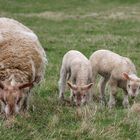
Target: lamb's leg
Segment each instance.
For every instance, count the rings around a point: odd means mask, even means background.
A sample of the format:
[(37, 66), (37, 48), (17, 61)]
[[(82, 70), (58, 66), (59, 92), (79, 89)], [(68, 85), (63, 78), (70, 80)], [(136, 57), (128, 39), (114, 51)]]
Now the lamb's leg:
[(59, 98), (60, 100), (64, 100), (64, 94), (66, 86), (66, 80), (67, 76), (66, 69), (62, 67), (60, 73), (59, 87)]
[(126, 90), (124, 90), (124, 95), (123, 104), (124, 108), (128, 108), (129, 106), (128, 94)]
[(110, 93), (110, 97), (108, 105), (109, 105), (109, 108), (113, 108), (114, 107), (116, 103), (115, 98), (117, 91), (117, 81), (111, 78), (110, 77), (109, 83), (111, 92)]
[(73, 106), (74, 106), (74, 101), (72, 91), (70, 93), (70, 105)]
[(91, 81), (94, 85), (92, 87), (90, 91), (91, 91), (91, 96), (96, 99), (97, 99), (95, 91), (96, 87), (95, 86), (97, 75), (98, 74), (97, 71), (96, 72), (93, 68), (92, 72), (92, 76), (90, 77), (92, 77)]
[(106, 84), (109, 78), (108, 77), (104, 78), (106, 77), (101, 77), (101, 78), (99, 82), (99, 95), (100, 93), (101, 104), (106, 104), (105, 94), (105, 90)]
[[(70, 103), (73, 107), (74, 105), (74, 100), (73, 96), (72, 89), (70, 89)], [(75, 83), (76, 85), (76, 80), (75, 76), (71, 75), (70, 79), (74, 85)]]

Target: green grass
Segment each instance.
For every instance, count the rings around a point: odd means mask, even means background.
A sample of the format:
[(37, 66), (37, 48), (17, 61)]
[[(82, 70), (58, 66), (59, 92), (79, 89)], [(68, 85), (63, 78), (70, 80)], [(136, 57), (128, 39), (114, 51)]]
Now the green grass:
[[(45, 48), (49, 62), (47, 66), (45, 81), (39, 88), (38, 86), (32, 97), (30, 112), (30, 117), (26, 118), (22, 116), (17, 116), (16, 120), (11, 128), (4, 127), (5, 122), (0, 118), (0, 139), (3, 140), (78, 140), (134, 140), (140, 140), (140, 123), (139, 114), (135, 114), (126, 109), (123, 109), (122, 104), (122, 99), (123, 99), (121, 90), (120, 89), (117, 98), (117, 105), (115, 109), (110, 110), (106, 107), (101, 107), (97, 101), (88, 106), (84, 106), (81, 110), (82, 112), (81, 116), (76, 115), (76, 109), (68, 106), (63, 106), (58, 103), (58, 86), (59, 72), (63, 55), (69, 50), (74, 49), (78, 50), (85, 54), (88, 57), (95, 51), (99, 49), (108, 49), (127, 57), (131, 58), (135, 64), (139, 75), (140, 75), (140, 29), (140, 4), (139, 0), (58, 0), (4, 0), (0, 0), (0, 15), (16, 19), (33, 30), (37, 34), (42, 45)], [(140, 101), (139, 97), (136, 101)], [(108, 92), (107, 94), (107, 100), (108, 98)]]

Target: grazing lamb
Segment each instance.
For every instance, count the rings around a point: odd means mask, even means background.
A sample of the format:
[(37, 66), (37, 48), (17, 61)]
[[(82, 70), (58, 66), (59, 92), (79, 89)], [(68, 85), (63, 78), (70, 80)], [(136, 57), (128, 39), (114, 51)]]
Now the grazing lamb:
[(2, 108), (2, 112), (6, 113), (6, 117), (7, 117), (15, 113), (17, 113), (21, 110), (26, 110), (28, 104), (27, 104), (29, 93), (35, 83), (39, 83), (44, 77), (46, 60), (46, 56), (44, 51), (39, 41), (37, 36), (29, 29), (17, 21), (7, 18), (0, 18), (0, 97)]
[[(59, 88), (59, 98), (62, 100), (64, 100), (64, 94), (66, 86), (66, 81), (71, 90), (71, 102), (78, 106), (82, 105), (89, 101), (90, 97), (89, 93), (90, 91), (90, 89), (93, 84), (94, 83), (91, 83), (92, 70), (91, 67), (89, 60), (81, 53), (77, 51), (73, 50), (71, 50), (64, 55), (63, 59), (60, 73)], [(67, 82), (67, 80), (71, 80), (71, 82)]]
[(135, 66), (131, 61), (130, 59), (121, 56), (108, 50), (99, 50), (95, 52), (90, 56), (90, 61), (92, 66), (92, 70), (93, 76), (92, 75), (93, 81), (94, 83), (95, 81), (96, 75), (99, 74), (102, 76), (102, 77), (99, 84), (99, 90), (101, 98), (101, 99), (105, 101), (105, 88), (107, 81), (109, 81), (108, 84), (110, 85), (111, 89), (110, 98), (109, 103), (108, 103), (110, 108), (113, 108), (111, 107), (115, 106), (115, 99), (117, 88), (117, 87), (122, 88), (124, 92), (124, 96), (123, 105), (124, 107), (128, 107), (129, 103), (128, 99), (128, 95), (132, 97), (133, 98), (138, 95), (138, 93), (140, 89), (140, 77), (139, 79), (136, 75), (136, 71)]

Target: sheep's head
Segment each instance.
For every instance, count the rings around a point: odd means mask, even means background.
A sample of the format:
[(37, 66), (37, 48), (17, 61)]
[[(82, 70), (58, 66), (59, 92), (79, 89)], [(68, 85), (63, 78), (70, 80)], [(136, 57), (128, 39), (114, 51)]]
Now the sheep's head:
[(140, 90), (140, 78), (131, 77), (133, 76), (126, 74), (128, 73), (123, 73), (123, 76), (126, 81), (127, 79), (127, 89), (128, 95), (132, 97), (133, 98), (135, 98), (138, 94)]
[(89, 93), (90, 88), (92, 87), (93, 83), (87, 84), (89, 85), (78, 86), (71, 84), (73, 83), (68, 82), (67, 83), (71, 90), (71, 95), (72, 93), (71, 97), (73, 101), (76, 106), (80, 106), (86, 103), (89, 97), (88, 93)]
[(20, 108), (21, 104), (20, 106), (21, 101), (25, 95), (24, 91), (23, 89), (28, 87), (32, 87), (33, 86), (33, 82), (29, 83), (21, 84), (17, 85), (7, 84), (9, 83), (0, 82), (0, 98), (2, 105), (2, 109), (6, 115), (6, 117), (7, 117), (14, 114), (19, 112)]

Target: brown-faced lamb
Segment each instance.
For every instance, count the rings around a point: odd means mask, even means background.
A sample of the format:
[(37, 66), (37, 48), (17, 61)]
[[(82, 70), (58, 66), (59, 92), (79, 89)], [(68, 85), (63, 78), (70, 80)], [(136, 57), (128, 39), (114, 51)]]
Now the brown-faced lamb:
[(105, 101), (105, 88), (107, 81), (111, 88), (110, 97), (110, 99), (108, 104), (110, 108), (114, 107), (116, 102), (115, 99), (116, 94), (117, 90), (117, 87), (122, 88), (124, 92), (124, 96), (123, 105), (124, 107), (128, 107), (129, 106), (128, 95), (129, 95), (133, 98), (138, 95), (140, 88), (140, 78), (138, 78), (136, 74), (136, 70), (135, 66), (130, 59), (121, 56), (115, 53), (108, 50), (99, 50), (95, 52), (90, 56), (90, 60), (92, 67), (92, 75), (93, 81), (94, 83), (97, 75), (98, 74), (100, 74), (102, 77), (99, 83), (99, 91), (101, 99)]
[[(91, 67), (89, 60), (81, 53), (78, 51), (74, 50), (71, 50), (65, 54), (63, 58), (60, 74), (59, 87), (59, 96), (60, 100), (64, 100), (64, 96), (66, 85), (66, 81), (71, 90), (71, 103), (73, 103), (77, 106), (80, 106), (86, 103), (90, 100), (90, 89), (93, 84), (94, 83), (91, 83), (92, 70)], [(67, 80), (69, 80), (72, 82), (67, 82)]]
[(45, 72), (45, 66), (47, 61), (45, 52), (40, 43), (37, 36), (30, 29), (26, 27), (22, 24), (12, 19), (6, 18), (0, 18), (0, 97), (2, 108), (2, 112), (6, 113), (6, 117), (10, 116), (11, 115), (27, 109), (28, 103), (27, 105), (29, 93), (33, 86), (39, 83), (43, 80)]

